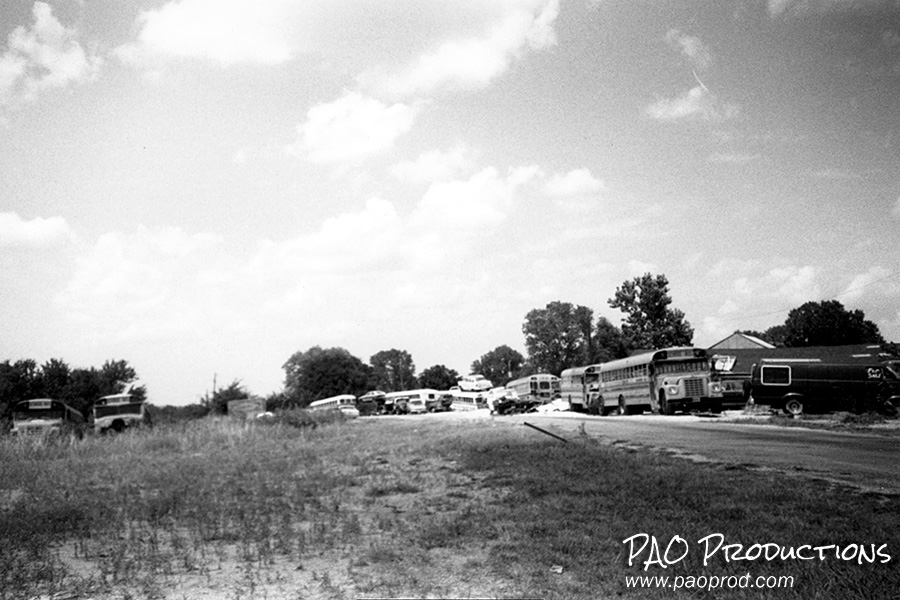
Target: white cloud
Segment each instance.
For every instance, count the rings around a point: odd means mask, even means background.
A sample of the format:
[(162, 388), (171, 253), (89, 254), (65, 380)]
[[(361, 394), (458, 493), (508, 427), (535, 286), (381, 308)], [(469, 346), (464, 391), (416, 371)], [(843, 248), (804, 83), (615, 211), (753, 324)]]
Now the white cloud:
[(388, 171), (398, 179), (418, 183), (427, 183), (451, 179), (465, 169), (469, 168), (472, 162), (472, 158), (464, 145), (460, 144), (447, 151), (431, 150), (423, 153), (414, 161), (404, 161), (391, 166)]
[(53, 245), (74, 239), (74, 234), (66, 222), (62, 217), (53, 217), (45, 219), (38, 217), (28, 221), (24, 220), (17, 214), (13, 212), (0, 213), (0, 247), (40, 247)]
[(706, 70), (712, 62), (712, 56), (709, 50), (698, 37), (687, 35), (677, 29), (670, 29), (666, 35), (666, 40), (688, 58), (693, 68), (701, 72)]
[(894, 205), (893, 210), (892, 208), (892, 213), (894, 217), (900, 218), (900, 198), (898, 198)]
[(891, 271), (881, 266), (872, 266), (865, 273), (857, 274), (848, 285), (843, 292), (838, 295), (841, 301), (854, 302), (858, 301), (861, 297), (867, 293), (867, 287), (876, 282), (882, 280), (891, 275)]
[(770, 16), (777, 17), (785, 14), (800, 16), (808, 14), (817, 14), (874, 9), (880, 8), (891, 3), (880, 0), (818, 0), (814, 1), (804, 0), (767, 0), (767, 8)]
[(87, 324), (98, 338), (106, 337), (121, 341), (140, 339), (160, 339), (199, 329), (215, 320), (221, 325), (224, 321), (204, 286), (204, 271), (215, 261), (218, 238), (210, 234), (187, 234), (177, 227), (154, 231), (140, 226), (134, 234), (112, 232), (101, 235), (89, 251), (76, 258), (76, 266), (68, 283), (56, 299), (59, 306), (74, 320)]
[(8, 39), (8, 48), (0, 57), (0, 105), (14, 102), (31, 100), (38, 93), (48, 89), (65, 87), (71, 84), (92, 80), (98, 75), (102, 62), (101, 57), (87, 54), (77, 39), (78, 35), (75, 29), (65, 27), (55, 18), (49, 5), (42, 2), (36, 2), (33, 7), (34, 23), (31, 28), (20, 26), (13, 30)]
[(647, 273), (654, 273), (658, 271), (658, 266), (654, 263), (645, 262), (633, 259), (632, 259), (627, 262), (627, 270), (630, 276), (641, 276)]
[(298, 127), (299, 140), (288, 148), (289, 152), (306, 157), (313, 162), (337, 162), (357, 160), (389, 150), (397, 138), (410, 129), (419, 109), (413, 106), (397, 103), (389, 106), (375, 99), (356, 92), (349, 92), (334, 102), (317, 105), (308, 111), (306, 123)]
[(571, 171), (563, 175), (555, 174), (545, 185), (545, 191), (550, 195), (556, 197), (565, 197), (578, 195), (591, 194), (602, 190), (604, 186), (602, 181), (594, 177), (588, 168), (579, 168)]
[(288, 29), (284, 26), (291, 4), (286, 0), (248, 2), (241, 0), (184, 0), (177, 2), (170, 2), (157, 9), (143, 11), (136, 21), (140, 31), (137, 41), (120, 47), (116, 53), (127, 62), (141, 62), (154, 55), (202, 58), (216, 61), (224, 65), (242, 62), (251, 62), (273, 64), (283, 62), (291, 58), (293, 52)]
[(556, 44), (554, 23), (559, 11), (559, 0), (543, 0), (540, 4), (527, 0), (519, 2), (509, 2), (502, 5), (507, 11), (499, 20), (491, 25), (486, 36), (449, 39), (437, 47), (420, 55), (400, 69), (379, 65), (367, 70), (357, 78), (362, 87), (393, 97), (429, 95), (443, 89), (476, 89), (484, 87), (508, 69), (511, 61), (522, 53), (525, 48), (539, 50)]
[[(743, 274), (734, 279), (733, 289), (739, 294), (757, 299), (764, 299), (775, 300), (783, 304), (798, 305), (808, 301), (817, 301), (821, 295), (821, 290), (817, 281), (819, 270), (812, 266), (804, 266), (800, 267), (792, 265), (780, 266), (764, 272), (759, 272), (760, 263), (753, 261), (745, 262), (737, 261), (731, 261), (737, 266), (736, 270)], [(711, 274), (722, 273), (724, 268), (714, 268)]]
[(427, 190), (413, 218), (416, 227), (435, 229), (439, 227), (455, 233), (473, 232), (486, 225), (496, 224), (504, 220), (512, 204), (516, 187), (520, 183), (512, 172), (508, 179), (502, 178), (495, 168), (489, 167), (472, 176), (469, 180), (464, 181), (458, 180), (434, 183)]
[(720, 103), (715, 96), (705, 89), (701, 84), (692, 88), (680, 96), (673, 99), (660, 99), (646, 109), (647, 114), (655, 119), (669, 122), (687, 119), (698, 119), (718, 121), (735, 117), (740, 112), (737, 105)]

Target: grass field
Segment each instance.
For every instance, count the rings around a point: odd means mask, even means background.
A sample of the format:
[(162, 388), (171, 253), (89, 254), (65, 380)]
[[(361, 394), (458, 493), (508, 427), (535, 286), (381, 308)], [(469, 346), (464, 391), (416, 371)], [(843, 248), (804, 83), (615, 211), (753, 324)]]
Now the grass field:
[[(43, 443), (0, 438), (0, 598), (200, 598), (402, 598), (896, 598), (900, 587), (900, 498), (861, 494), (822, 483), (735, 468), (691, 463), (662, 455), (611, 448), (581, 435), (565, 444), (530, 430), (487, 419), (458, 421), (366, 418), (312, 428), (206, 419), (182, 425), (68, 443)], [(748, 553), (834, 545), (822, 559), (726, 560), (721, 549), (704, 566), (701, 538), (719, 533), (727, 544), (767, 544)], [(661, 557), (671, 539), (680, 536), (670, 549), (671, 566), (645, 565), (650, 548), (628, 566), (629, 537), (642, 533), (657, 537)], [(626, 576), (669, 576), (669, 588), (628, 588)], [(739, 587), (745, 574), (792, 586), (769, 589)], [(719, 589), (670, 589), (676, 578), (708, 588), (716, 577)], [(858, 544), (872, 557), (860, 561)]]

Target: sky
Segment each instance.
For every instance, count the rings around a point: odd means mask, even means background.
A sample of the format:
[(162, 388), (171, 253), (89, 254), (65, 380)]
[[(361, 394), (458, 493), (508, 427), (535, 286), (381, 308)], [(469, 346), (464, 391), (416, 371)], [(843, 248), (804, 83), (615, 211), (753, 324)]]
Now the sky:
[(738, 329), (766, 330), (806, 301), (837, 300), (875, 322), (886, 339), (900, 342), (900, 0), (306, 0), (65, 0), (42, 2), (0, 0), (0, 360), (61, 358), (72, 367), (100, 367), (106, 360), (128, 360), (155, 405), (194, 403), (217, 385), (238, 382), (263, 397), (283, 388), (285, 360), (313, 346), (345, 348), (365, 362), (381, 349), (406, 349), (419, 371), (440, 363), (465, 374), (474, 360), (504, 343), (525, 353), (522, 326), (526, 313), (556, 300), (580, 304), (620, 325), (623, 314), (606, 302), (623, 282), (648, 272), (667, 275), (673, 302), (694, 328), (694, 345), (708, 347)]

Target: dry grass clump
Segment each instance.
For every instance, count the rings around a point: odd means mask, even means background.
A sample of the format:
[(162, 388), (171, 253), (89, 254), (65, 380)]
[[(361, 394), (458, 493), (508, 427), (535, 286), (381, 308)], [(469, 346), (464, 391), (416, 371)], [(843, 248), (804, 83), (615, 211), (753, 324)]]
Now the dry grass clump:
[(860, 566), (839, 561), (699, 565), (695, 556), (661, 574), (726, 574), (736, 571), (795, 576), (799, 583), (793, 588), (734, 595), (624, 589), (624, 576), (638, 573), (625, 565), (623, 539), (643, 531), (667, 540), (676, 533), (691, 541), (721, 531), (731, 542), (797, 544), (892, 542), (900, 537), (897, 499), (863, 496), (823, 484), (681, 461), (673, 458), (600, 446), (585, 435), (565, 445), (522, 428), (482, 421), (363, 419), (312, 424), (299, 413), (266, 422), (204, 419), (183, 425), (61, 444), (0, 439), (0, 600), (59, 595), (99, 599), (169, 598), (538, 597), (548, 599), (615, 597), (685, 597), (810, 598), (827, 597), (866, 598), (887, 597), (900, 586), (896, 563)]

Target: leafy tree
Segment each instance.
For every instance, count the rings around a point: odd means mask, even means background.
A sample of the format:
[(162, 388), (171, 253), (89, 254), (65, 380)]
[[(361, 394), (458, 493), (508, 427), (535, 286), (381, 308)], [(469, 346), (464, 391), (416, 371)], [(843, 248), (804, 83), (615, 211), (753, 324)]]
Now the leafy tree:
[(418, 386), (421, 388), (428, 388), (438, 390), (447, 390), (456, 384), (460, 376), (456, 371), (441, 364), (432, 366), (424, 370), (418, 377)]
[(370, 361), (372, 377), (371, 381), (372, 387), (386, 392), (399, 391), (410, 389), (416, 383), (415, 366), (411, 356), (407, 351), (392, 349), (380, 351), (371, 357)]
[(39, 367), (33, 359), (23, 359), (11, 364), (9, 360), (0, 363), (0, 414), (5, 414), (12, 405), (21, 400), (43, 397), (48, 397), (64, 401), (84, 414), (89, 412), (95, 400), (104, 395), (123, 392), (127, 389), (141, 399), (146, 400), (146, 389), (142, 386), (131, 385), (137, 378), (136, 371), (123, 360), (107, 361), (99, 371), (93, 367), (72, 369), (61, 359), (51, 359)]
[(593, 364), (604, 362), (628, 356), (629, 352), (629, 348), (622, 331), (607, 319), (601, 316), (597, 320), (594, 330), (594, 338), (593, 348), (589, 362)]
[(827, 346), (870, 343), (879, 344), (885, 342), (876, 324), (866, 319), (862, 310), (848, 311), (839, 301), (830, 300), (819, 302), (808, 302), (790, 311), (784, 325), (784, 345), (790, 347), (815, 346)]
[(608, 302), (611, 307), (620, 309), (625, 315), (622, 331), (629, 346), (633, 349), (654, 349), (676, 346), (691, 345), (693, 330), (681, 310), (669, 307), (672, 301), (669, 295), (667, 276), (661, 274), (656, 276), (647, 273), (642, 276), (623, 283)]
[(40, 370), (33, 359), (21, 359), (12, 364), (8, 359), (0, 364), (0, 415), (7, 415), (14, 404), (22, 400), (40, 397), (44, 396)]
[(102, 385), (99, 373), (94, 367), (89, 368), (77, 368), (72, 370), (68, 383), (62, 393), (62, 399), (76, 409), (87, 415), (96, 399), (107, 394)]
[(99, 381), (101, 388), (102, 395), (107, 395), (123, 393), (129, 385), (137, 379), (136, 371), (124, 360), (107, 360), (98, 372)]
[(242, 386), (240, 380), (234, 380), (231, 384), (226, 387), (217, 389), (213, 393), (205, 402), (206, 407), (210, 413), (223, 415), (227, 413), (228, 401), (248, 399), (250, 395), (246, 388)]
[(589, 308), (565, 302), (555, 301), (550, 303), (543, 309), (534, 309), (526, 315), (523, 327), (529, 364), (535, 371), (556, 374), (569, 367), (588, 364), (593, 350), (592, 322), (593, 311)]
[(60, 359), (52, 359), (42, 365), (40, 370), (42, 382), (43, 394), (51, 398), (62, 398), (64, 392), (69, 382), (71, 375), (71, 371), (68, 365)]
[(300, 407), (306, 406), (314, 400), (346, 393), (360, 395), (366, 391), (370, 375), (370, 368), (359, 359), (340, 347), (323, 349), (317, 345), (304, 352), (297, 352), (290, 357), (283, 366), (286, 374), (284, 393), (289, 402)]
[(496, 386), (504, 386), (511, 380), (521, 376), (525, 363), (525, 358), (521, 353), (506, 345), (502, 345), (485, 354), (479, 359), (473, 362), (471, 366), (472, 373), (481, 374)]

